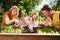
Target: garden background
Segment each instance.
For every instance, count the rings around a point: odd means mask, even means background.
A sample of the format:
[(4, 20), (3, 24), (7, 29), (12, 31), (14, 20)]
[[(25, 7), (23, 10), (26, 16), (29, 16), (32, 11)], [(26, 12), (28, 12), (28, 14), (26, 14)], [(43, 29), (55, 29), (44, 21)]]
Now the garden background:
[[(37, 11), (39, 14), (39, 24), (43, 24), (44, 23), (46, 19), (42, 12), (41, 11), (41, 7), (42, 9), (43, 5), (47, 4), (53, 6), (51, 8), (56, 11), (60, 11), (60, 0), (0, 0), (0, 27), (2, 27), (1, 23), (3, 19), (4, 15), (6, 11), (10, 11), (8, 10), (10, 9), (12, 5), (17, 5), (20, 11), (24, 11), (25, 12), (27, 17), (30, 17), (31, 16), (33, 12)], [(8, 31), (10, 28), (7, 28)], [(20, 30), (19, 28), (18, 30)], [(47, 30), (48, 30), (48, 29), (47, 28)]]

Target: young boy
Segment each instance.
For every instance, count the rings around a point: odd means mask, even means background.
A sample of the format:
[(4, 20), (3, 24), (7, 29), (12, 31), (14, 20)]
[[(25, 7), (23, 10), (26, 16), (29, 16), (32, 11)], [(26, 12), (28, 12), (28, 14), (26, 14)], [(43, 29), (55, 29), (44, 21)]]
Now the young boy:
[(15, 22), (15, 26), (18, 27), (19, 27), (26, 32), (28, 32), (28, 30), (29, 20), (25, 17), (25, 13), (22, 11), (21, 13), (20, 11), (18, 18), (19, 16), (19, 22)]

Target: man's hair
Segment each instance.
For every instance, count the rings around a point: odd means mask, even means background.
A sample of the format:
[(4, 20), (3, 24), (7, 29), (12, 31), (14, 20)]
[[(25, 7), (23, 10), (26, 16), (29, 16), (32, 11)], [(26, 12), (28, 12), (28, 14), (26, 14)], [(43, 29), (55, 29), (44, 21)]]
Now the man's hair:
[(48, 11), (53, 10), (49, 7), (50, 6), (46, 4), (46, 6), (45, 4), (41, 10), (42, 11), (47, 10)]

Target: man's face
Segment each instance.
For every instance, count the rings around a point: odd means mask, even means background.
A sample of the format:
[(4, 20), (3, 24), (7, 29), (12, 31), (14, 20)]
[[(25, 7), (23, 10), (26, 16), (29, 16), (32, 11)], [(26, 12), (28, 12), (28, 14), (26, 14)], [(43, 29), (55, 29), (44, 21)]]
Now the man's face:
[(45, 10), (41, 12), (46, 16), (50, 15), (49, 14), (49, 12)]

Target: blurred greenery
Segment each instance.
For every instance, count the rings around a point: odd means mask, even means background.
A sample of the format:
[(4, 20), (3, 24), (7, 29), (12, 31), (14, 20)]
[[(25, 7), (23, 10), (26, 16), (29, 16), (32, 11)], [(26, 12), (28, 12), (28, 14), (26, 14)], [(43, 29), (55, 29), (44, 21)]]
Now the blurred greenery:
[(2, 6), (0, 6), (0, 21), (1, 23), (3, 18), (4, 12), (4, 8), (3, 10)]
[(27, 16), (31, 16), (31, 13), (36, 9), (34, 9), (36, 5), (39, 5), (40, 4), (42, 0), (8, 0), (10, 1), (6, 0), (0, 0), (0, 11), (1, 17), (0, 18), (0, 22), (2, 22), (2, 20), (3, 16), (6, 11), (10, 11), (8, 10), (12, 7), (10, 6), (17, 5), (19, 9), (19, 11), (25, 11), (25, 12)]
[(39, 20), (39, 24), (44, 24), (46, 19), (45, 17), (41, 17), (40, 15)]
[(3, 33), (22, 33), (22, 30), (19, 28), (14, 28), (11, 26), (6, 26), (0, 25), (0, 32)]
[(51, 2), (52, 8), (52, 9), (56, 11), (60, 11), (60, 0), (54, 0), (54, 2)]
[[(0, 33), (22, 33), (22, 29), (20, 28), (13, 28), (11, 25), (7, 26), (0, 25)], [(60, 34), (59, 31), (58, 32), (56, 28), (47, 27), (43, 27), (45, 28), (41, 28), (37, 29), (38, 34), (42, 34), (40, 33), (45, 34)]]
[[(8, 0), (10, 1), (6, 0), (0, 0), (0, 21), (1, 23), (5, 12), (8, 11), (10, 11), (8, 10), (12, 7), (10, 6), (17, 5), (19, 9), (19, 11), (24, 11), (25, 12), (27, 17), (30, 17), (35, 10), (35, 6), (37, 5), (37, 6), (43, 1), (41, 0)], [(11, 26), (6, 26), (0, 25), (0, 29), (1, 33), (21, 33), (22, 30), (19, 28), (14, 28)], [(52, 33), (52, 34), (56, 33), (60, 34), (59, 33), (55, 28), (51, 29), (53, 28), (42, 28), (44, 29), (39, 29), (37, 30), (39, 34), (42, 33)], [(60, 11), (60, 0), (55, 0), (52, 4), (51, 2), (52, 8), (53, 10), (57, 10)], [(42, 12), (40, 11), (38, 11), (39, 15), (39, 24), (44, 24), (44, 23), (46, 19)], [(2, 29), (2, 30), (1, 31), (1, 29)]]
[(4, 9), (3, 13), (4, 12), (8, 11), (11, 7), (11, 6), (16, 5), (18, 6), (20, 11), (22, 11), (22, 10), (26, 12), (27, 15), (30, 15), (35, 6), (40, 4), (42, 0), (9, 0), (11, 1), (5, 0), (0, 0), (0, 6)]
[(38, 29), (37, 28), (38, 34), (59, 34), (59, 30), (58, 32), (56, 28), (52, 28), (48, 27), (50, 28), (47, 27), (46, 28), (42, 28)]

